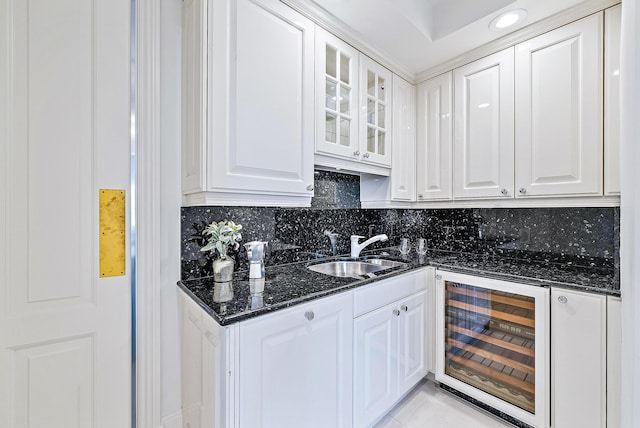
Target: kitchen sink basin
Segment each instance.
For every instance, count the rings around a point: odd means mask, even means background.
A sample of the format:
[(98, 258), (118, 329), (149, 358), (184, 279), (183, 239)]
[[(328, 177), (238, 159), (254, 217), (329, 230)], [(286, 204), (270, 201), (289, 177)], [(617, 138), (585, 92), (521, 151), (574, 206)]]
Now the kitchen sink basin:
[(405, 263), (384, 259), (375, 258), (377, 259), (357, 260), (347, 260), (329, 261), (308, 266), (308, 269), (320, 273), (337, 277), (356, 277), (383, 270), (406, 265)]
[(379, 266), (383, 266), (385, 269), (388, 268), (393, 268), (402, 266), (406, 266), (406, 263), (387, 259), (377, 258), (370, 258), (372, 259), (368, 259), (364, 260), (364, 262)]

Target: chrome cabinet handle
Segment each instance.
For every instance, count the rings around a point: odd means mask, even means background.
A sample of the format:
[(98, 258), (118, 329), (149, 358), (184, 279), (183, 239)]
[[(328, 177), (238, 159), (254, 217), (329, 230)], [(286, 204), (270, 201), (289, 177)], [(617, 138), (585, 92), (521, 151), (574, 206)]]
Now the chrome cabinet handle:
[(526, 188), (520, 188), (519, 191), (520, 194), (525, 194), (526, 192)]
[(567, 297), (563, 296), (559, 296), (558, 298), (558, 302), (564, 304), (566, 304), (568, 301)]
[(309, 191), (313, 191), (314, 190), (314, 186), (313, 185), (309, 185), (305, 188)]
[(402, 305), (401, 307), (402, 311), (407, 312), (408, 310), (408, 306), (406, 305)]
[(306, 311), (304, 315), (307, 320), (309, 321), (313, 320), (315, 316), (313, 311)]
[(398, 309), (394, 309), (393, 312), (394, 315), (398, 316), (400, 315), (400, 311)]
[(353, 155), (357, 157), (358, 156), (360, 155), (360, 151), (358, 150), (354, 152)]
[(362, 156), (365, 158), (369, 158), (370, 154), (368, 153), (366, 153)]
[(504, 189), (501, 190), (501, 194), (505, 195), (509, 194), (508, 193), (507, 189), (502, 188)]

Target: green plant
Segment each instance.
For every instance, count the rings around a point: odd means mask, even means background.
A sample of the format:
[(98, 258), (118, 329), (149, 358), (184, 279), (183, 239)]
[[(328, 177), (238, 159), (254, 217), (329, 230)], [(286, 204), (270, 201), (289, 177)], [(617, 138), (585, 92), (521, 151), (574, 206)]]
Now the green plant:
[(236, 250), (239, 248), (239, 242), (242, 238), (240, 231), (242, 229), (242, 225), (229, 221), (222, 221), (218, 222), (213, 222), (202, 231), (202, 235), (206, 237), (207, 243), (204, 247), (201, 248), (201, 251), (217, 251), (221, 259), (227, 259), (229, 250), (231, 249)]

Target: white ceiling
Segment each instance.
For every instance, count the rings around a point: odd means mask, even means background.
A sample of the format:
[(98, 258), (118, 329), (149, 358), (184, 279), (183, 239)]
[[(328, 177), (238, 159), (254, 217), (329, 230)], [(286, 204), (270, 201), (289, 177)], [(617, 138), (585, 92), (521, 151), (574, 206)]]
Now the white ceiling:
[[(298, 3), (308, 3), (320, 9), (327, 15), (349, 29), (350, 36), (374, 48), (409, 72), (415, 75), (447, 61), (475, 48), (499, 38), (507, 34), (581, 3), (587, 0), (299, 0)], [(528, 15), (523, 21), (506, 30), (499, 32), (489, 31), (489, 24), (492, 19), (504, 11), (518, 8), (527, 9)]]

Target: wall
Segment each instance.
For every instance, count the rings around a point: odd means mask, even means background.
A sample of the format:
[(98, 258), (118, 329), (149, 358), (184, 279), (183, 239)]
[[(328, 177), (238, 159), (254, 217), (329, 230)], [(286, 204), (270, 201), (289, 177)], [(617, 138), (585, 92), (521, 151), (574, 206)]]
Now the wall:
[[(618, 266), (619, 208), (506, 208), (482, 209), (359, 209), (357, 177), (337, 173), (317, 172), (315, 184), (317, 193), (310, 209), (243, 207), (183, 207), (181, 212), (182, 274), (183, 279), (209, 274), (207, 255), (199, 251), (203, 243), (199, 231), (210, 221), (230, 220), (243, 225), (243, 243), (255, 240), (270, 241), (270, 255), (267, 259), (267, 266), (312, 258), (321, 255), (332, 255), (332, 248), (325, 231), (339, 233), (337, 254), (349, 254), (350, 235), (356, 234), (368, 237), (380, 233), (389, 235), (389, 242), (374, 244), (373, 248), (399, 245), (400, 237), (409, 237), (414, 245), (417, 238), (426, 237), (429, 248), (445, 251), (491, 254), (528, 259), (541, 259), (583, 266), (587, 268), (613, 269)], [(237, 256), (237, 270), (247, 269), (243, 250)]]

